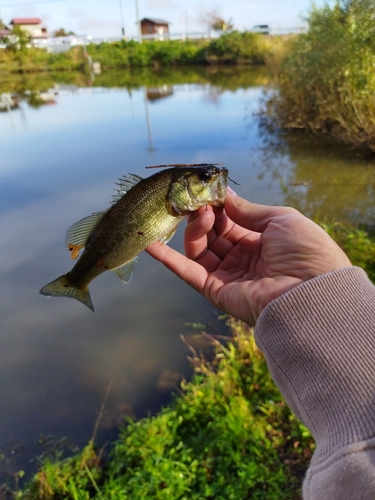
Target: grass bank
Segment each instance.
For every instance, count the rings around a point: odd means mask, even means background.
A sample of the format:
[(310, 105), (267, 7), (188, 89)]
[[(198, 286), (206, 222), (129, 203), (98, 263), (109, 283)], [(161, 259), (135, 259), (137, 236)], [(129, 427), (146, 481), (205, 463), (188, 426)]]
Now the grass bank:
[(300, 481), (313, 449), (313, 444), (308, 432), (289, 411), (269, 376), (265, 362), (254, 344), (250, 329), (245, 325), (230, 319), (233, 341), (224, 345), (216, 342), (216, 356), (209, 362), (194, 353), (192, 359), (195, 370), (193, 380), (182, 385), (183, 395), (175, 397), (172, 403), (156, 416), (129, 423), (123, 428), (107, 462), (101, 468), (100, 455), (91, 442), (78, 456), (54, 463), (47, 461), (28, 486), (14, 498), (47, 500), (60, 498), (73, 499), (95, 498), (116, 499), (138, 498), (179, 500), (186, 499), (239, 499), (290, 500), (299, 498)]
[(278, 85), (272, 97), (268, 102), (268, 109), (281, 126), (288, 128), (302, 128), (316, 133), (328, 135), (357, 148), (364, 148), (375, 152), (375, 74), (373, 70), (375, 63), (375, 26), (373, 19), (375, 4), (374, 0), (338, 0), (332, 8), (327, 4), (321, 8), (313, 7), (308, 18), (309, 31), (291, 41), (290, 48), (283, 63)]
[[(131, 40), (112, 43), (92, 44), (87, 46), (87, 51), (92, 60), (100, 63), (103, 70), (126, 68), (130, 67), (165, 66), (199, 64), (245, 64), (260, 65), (269, 64), (280, 57), (284, 46), (281, 37), (265, 37), (261, 35), (248, 32), (242, 33), (235, 31), (224, 35), (217, 39), (148, 41), (140, 44)], [(88, 71), (88, 60), (82, 47), (75, 47), (63, 53), (52, 54), (42, 49), (12, 46), (0, 52), (0, 72), (22, 73), (48, 71)]]
[[(300, 485), (314, 448), (313, 440), (306, 428), (300, 424), (287, 407), (272, 380), (263, 357), (254, 344), (251, 330), (247, 325), (230, 318), (229, 323), (233, 338), (221, 343), (213, 339), (216, 353), (210, 362), (192, 350), (191, 361), (194, 367), (194, 375), (191, 381), (182, 383), (182, 393), (175, 396), (171, 404), (157, 415), (124, 425), (110, 453), (105, 459), (92, 440), (80, 453), (65, 459), (43, 461), (38, 472), (23, 489), (8, 488), (9, 498), (26, 500), (89, 499), (123, 500), (138, 498), (174, 500), (228, 499), (281, 500), (296, 500), (300, 498)], [(323, 224), (323, 226), (347, 253), (353, 264), (362, 266), (375, 282), (375, 239), (361, 229), (349, 228), (338, 223)]]

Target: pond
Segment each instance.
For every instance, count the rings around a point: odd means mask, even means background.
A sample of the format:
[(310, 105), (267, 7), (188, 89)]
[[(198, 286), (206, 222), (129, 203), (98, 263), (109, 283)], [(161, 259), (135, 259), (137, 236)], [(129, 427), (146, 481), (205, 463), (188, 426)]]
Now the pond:
[[(193, 324), (203, 324), (205, 330), (213, 335), (226, 332), (220, 312), (146, 254), (141, 254), (131, 283), (125, 286), (113, 273), (103, 273), (90, 286), (95, 314), (75, 300), (47, 299), (39, 294), (39, 288), (73, 267), (64, 245), (65, 232), (71, 224), (83, 217), (108, 206), (118, 178), (124, 174), (151, 175), (144, 166), (174, 163), (224, 163), (236, 185), (231, 185), (240, 195), (256, 203), (293, 205), (309, 216), (373, 226), (375, 206), (375, 174), (372, 160), (340, 146), (303, 134), (284, 134), (261, 124), (259, 106), (268, 77), (263, 71), (247, 68), (190, 68), (185, 70), (105, 73), (89, 82), (81, 75), (22, 77), (8, 81), (6, 91), (17, 90), (22, 98), (12, 110), (0, 113), (1, 154), (0, 165), (0, 228), (2, 233), (0, 344), (0, 451), (6, 458), (2, 460), (3, 474), (12, 474), (21, 468), (31, 472), (30, 457), (41, 452), (38, 441), (65, 437), (69, 443), (82, 446), (90, 439), (101, 404), (108, 392), (98, 438), (101, 443), (114, 438), (118, 424), (127, 415), (141, 417), (154, 412), (167, 403), (182, 377), (189, 377), (188, 348), (179, 335), (198, 350), (207, 348), (207, 342)], [(170, 245), (182, 250), (183, 223)], [(47, 85), (42, 78), (48, 78), (49, 92), (38, 96), (34, 91)]]

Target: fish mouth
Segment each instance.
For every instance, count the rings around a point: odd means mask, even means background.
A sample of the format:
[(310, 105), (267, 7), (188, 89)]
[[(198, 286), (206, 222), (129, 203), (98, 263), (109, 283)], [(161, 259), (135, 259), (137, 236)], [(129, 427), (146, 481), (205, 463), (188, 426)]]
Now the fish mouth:
[(225, 199), (227, 195), (227, 187), (228, 169), (222, 168), (219, 172), (217, 178), (213, 181), (212, 186), (212, 191), (215, 195), (214, 199), (208, 204), (219, 207), (223, 206)]

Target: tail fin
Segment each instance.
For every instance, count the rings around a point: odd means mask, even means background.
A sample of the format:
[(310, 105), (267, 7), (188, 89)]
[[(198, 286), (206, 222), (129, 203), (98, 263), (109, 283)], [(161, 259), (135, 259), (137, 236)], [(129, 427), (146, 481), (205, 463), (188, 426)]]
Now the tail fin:
[(82, 303), (94, 311), (94, 306), (93, 306), (88, 288), (85, 290), (80, 290), (71, 285), (66, 275), (63, 275), (58, 278), (45, 286), (40, 290), (40, 294), (47, 296), (52, 296), (69, 297), (74, 298)]

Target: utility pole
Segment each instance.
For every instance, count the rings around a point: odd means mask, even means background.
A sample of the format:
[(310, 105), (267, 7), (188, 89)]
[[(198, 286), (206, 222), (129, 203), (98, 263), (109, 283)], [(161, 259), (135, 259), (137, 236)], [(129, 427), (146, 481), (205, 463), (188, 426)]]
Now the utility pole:
[(135, 0), (136, 14), (136, 20), (138, 28), (138, 31), (139, 43), (142, 43), (142, 34), (140, 21), (139, 16), (138, 4), (138, 0)]
[(120, 14), (121, 22), (121, 26), (122, 38), (125, 38), (125, 29), (124, 20), (122, 4), (122, 0), (119, 0)]

